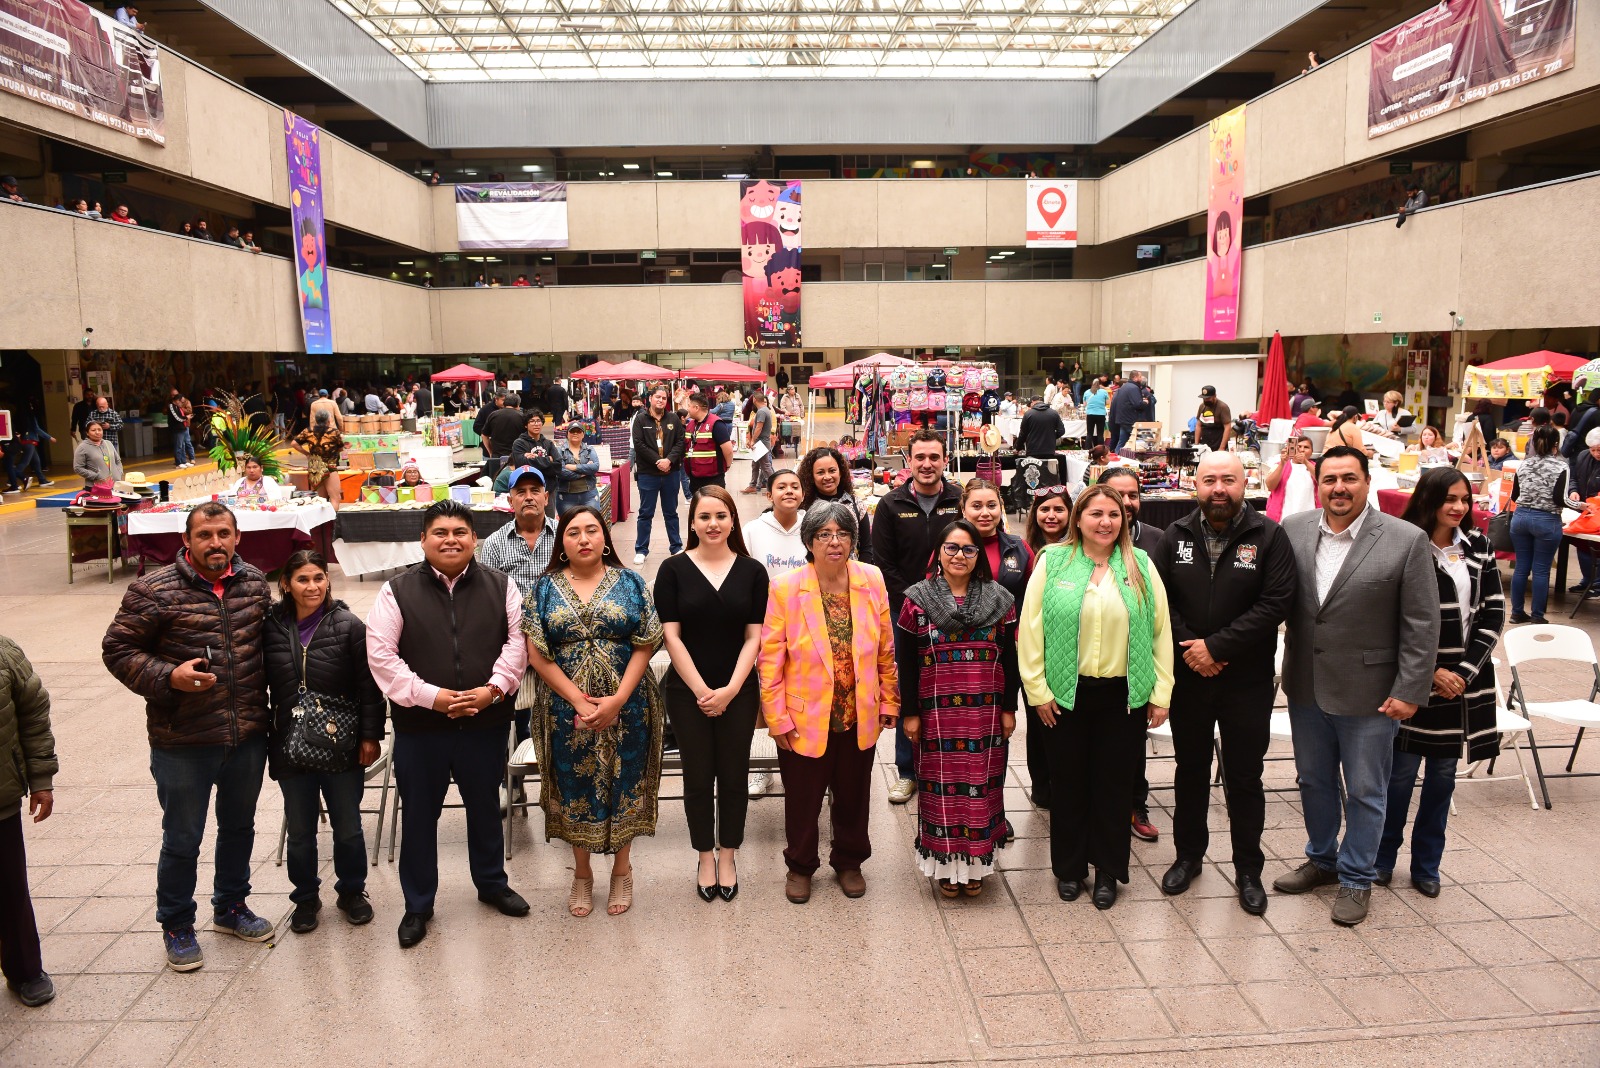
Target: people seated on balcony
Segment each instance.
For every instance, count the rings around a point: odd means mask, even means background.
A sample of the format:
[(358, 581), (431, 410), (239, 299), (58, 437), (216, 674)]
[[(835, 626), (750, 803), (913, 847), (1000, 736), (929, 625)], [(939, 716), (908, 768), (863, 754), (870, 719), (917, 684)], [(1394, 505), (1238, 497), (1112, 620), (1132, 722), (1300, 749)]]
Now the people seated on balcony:
[(138, 20), (139, 10), (136, 5), (121, 5), (116, 8), (114, 16), (117, 22), (139, 33), (144, 34), (147, 23)]
[(89, 218), (98, 220), (103, 218), (101, 211), (100, 204), (96, 201), (91, 210), (88, 202), (84, 199), (80, 198), (73, 202), (72, 212)]
[(195, 222), (193, 236), (198, 239), (210, 242), (215, 240), (214, 235), (209, 231), (207, 220), (201, 219)]
[(514, 287), (532, 287), (526, 274), (519, 274), (511, 285)]
[(244, 241), (240, 235), (239, 228), (235, 225), (231, 225), (226, 229), (226, 234), (221, 243), (230, 246), (240, 249), (245, 249)]
[(261, 248), (253, 241), (253, 232), (248, 231), (243, 233), (241, 246), (245, 251), (257, 254), (261, 253)]
[(125, 225), (137, 226), (138, 222), (136, 218), (132, 217), (127, 206), (122, 204), (118, 204), (110, 217), (110, 221)]
[(0, 176), (0, 199), (18, 203), (27, 203), (26, 199), (21, 195), (16, 177), (10, 175)]

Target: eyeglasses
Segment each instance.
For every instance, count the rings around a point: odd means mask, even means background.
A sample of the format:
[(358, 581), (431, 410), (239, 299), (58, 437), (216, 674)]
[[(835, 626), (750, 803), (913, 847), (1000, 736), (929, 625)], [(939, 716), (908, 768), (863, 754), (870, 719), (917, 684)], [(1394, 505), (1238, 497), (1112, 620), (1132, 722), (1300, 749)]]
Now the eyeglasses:
[(821, 541), (826, 543), (835, 544), (847, 542), (851, 540), (851, 535), (846, 532), (820, 532), (816, 535), (814, 540)]
[(965, 559), (970, 560), (976, 558), (979, 552), (978, 547), (969, 544), (965, 545), (946, 542), (941, 545), (941, 552), (948, 557), (960, 556)]

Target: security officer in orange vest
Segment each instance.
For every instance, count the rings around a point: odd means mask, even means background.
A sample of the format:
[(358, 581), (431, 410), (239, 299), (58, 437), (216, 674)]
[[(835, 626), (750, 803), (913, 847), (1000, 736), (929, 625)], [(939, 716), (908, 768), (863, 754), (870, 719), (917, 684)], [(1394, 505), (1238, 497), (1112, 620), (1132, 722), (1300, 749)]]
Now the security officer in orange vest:
[(686, 444), (684, 471), (687, 477), (686, 496), (692, 499), (694, 493), (707, 484), (725, 487), (725, 473), (731, 463), (734, 451), (731, 424), (710, 412), (710, 398), (703, 393), (695, 393), (688, 399), (687, 408), (689, 418), (686, 428)]

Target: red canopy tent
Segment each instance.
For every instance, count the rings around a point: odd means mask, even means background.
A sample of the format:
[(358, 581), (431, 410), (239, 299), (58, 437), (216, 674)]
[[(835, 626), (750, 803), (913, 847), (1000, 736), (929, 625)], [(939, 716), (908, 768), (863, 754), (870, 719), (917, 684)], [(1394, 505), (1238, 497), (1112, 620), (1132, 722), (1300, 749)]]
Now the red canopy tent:
[(664, 380), (676, 377), (675, 373), (667, 369), (642, 361), (631, 359), (614, 365), (600, 362), (575, 372), (571, 377), (581, 380), (591, 381), (606, 380), (621, 381)]
[(1550, 379), (1569, 381), (1576, 370), (1588, 362), (1588, 358), (1545, 350), (1541, 350), (1484, 364), (1472, 366), (1472, 370), (1489, 372), (1523, 370), (1534, 370), (1550, 367)]
[(887, 367), (904, 366), (914, 366), (916, 361), (909, 359), (881, 352), (870, 356), (812, 376), (807, 385), (812, 389), (847, 388), (853, 385), (858, 375), (865, 370)]
[(766, 382), (767, 374), (759, 368), (754, 368), (726, 359), (717, 359), (679, 372), (677, 377), (686, 380), (710, 382)]
[(430, 380), (436, 382), (480, 382), (493, 381), (495, 377), (493, 372), (463, 363), (443, 371), (430, 374)]
[(1284, 351), (1280, 332), (1275, 331), (1270, 344), (1267, 361), (1264, 369), (1261, 395), (1255, 421), (1260, 426), (1269, 428), (1272, 418), (1284, 419), (1292, 417)]

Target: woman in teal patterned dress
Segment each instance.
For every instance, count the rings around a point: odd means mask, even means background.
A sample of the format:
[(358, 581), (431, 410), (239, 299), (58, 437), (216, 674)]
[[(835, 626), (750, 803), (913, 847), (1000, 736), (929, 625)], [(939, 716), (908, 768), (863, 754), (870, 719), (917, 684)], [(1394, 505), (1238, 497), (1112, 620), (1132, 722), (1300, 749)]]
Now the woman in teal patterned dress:
[(547, 839), (558, 838), (573, 845), (575, 874), (568, 905), (571, 915), (582, 918), (592, 912), (592, 853), (614, 854), (607, 913), (619, 916), (631, 906), (633, 887), (630, 847), (633, 838), (656, 832), (665, 706), (648, 663), (664, 634), (646, 584), (638, 574), (620, 566), (603, 518), (592, 505), (569, 509), (558, 525), (555, 556), (524, 602), (524, 621), (530, 664), (539, 677), (534, 706), (534, 734), (542, 776), (541, 802)]

